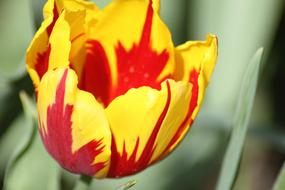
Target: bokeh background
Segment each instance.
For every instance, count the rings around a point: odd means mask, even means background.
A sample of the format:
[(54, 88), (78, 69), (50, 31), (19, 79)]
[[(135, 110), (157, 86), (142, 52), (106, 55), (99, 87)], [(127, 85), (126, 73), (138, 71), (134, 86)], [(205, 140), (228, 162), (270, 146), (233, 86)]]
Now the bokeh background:
[[(174, 41), (177, 45), (189, 40), (204, 40), (207, 33), (212, 33), (217, 35), (219, 39), (219, 51), (218, 62), (207, 92), (203, 107), (191, 130), (175, 152), (162, 162), (149, 168), (137, 175), (117, 180), (93, 180), (91, 189), (105, 190), (114, 189), (130, 180), (137, 180), (137, 184), (132, 188), (139, 190), (210, 190), (215, 188), (225, 150), (229, 139), (243, 74), (251, 57), (258, 48), (263, 46), (265, 51), (253, 111), (237, 178), (233, 190), (266, 190), (271, 189), (285, 158), (285, 13), (285, 0), (161, 0), (161, 16), (172, 32)], [(19, 147), (29, 138), (28, 129), (31, 124), (24, 115), (19, 95), (19, 91), (24, 91), (33, 97), (33, 90), (32, 83), (25, 70), (25, 51), (42, 19), (42, 7), (45, 0), (0, 0), (0, 185), (2, 186), (5, 170), (9, 162)], [(76, 176), (63, 171), (57, 165), (46, 153), (38, 137), (35, 142), (29, 148), (18, 162), (11, 174), (8, 186), (12, 190), (38, 190), (71, 189), (75, 182)], [(94, 0), (100, 7), (104, 7), (109, 1), (104, 0)]]

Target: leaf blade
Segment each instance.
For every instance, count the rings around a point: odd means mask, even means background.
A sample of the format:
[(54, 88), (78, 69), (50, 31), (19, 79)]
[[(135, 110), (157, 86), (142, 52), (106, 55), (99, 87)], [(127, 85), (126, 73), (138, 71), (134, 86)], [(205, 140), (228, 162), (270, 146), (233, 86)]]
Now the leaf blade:
[(255, 94), (258, 80), (258, 76), (261, 62), (263, 53), (263, 48), (259, 48), (251, 60), (246, 71), (243, 78), (242, 85), (235, 115), (233, 128), (230, 139), (224, 158), (222, 165), (221, 171), (217, 185), (215, 190), (227, 190), (231, 189), (235, 181), (236, 176), (243, 147), (246, 136), (249, 121), (254, 101)]
[(137, 182), (136, 180), (131, 180), (126, 183), (117, 188), (116, 190), (127, 190), (134, 186)]
[(274, 190), (284, 190), (285, 188), (285, 162), (284, 162), (282, 167), (274, 184), (273, 189)]
[(22, 92), (20, 95), (22, 102), (26, 119), (24, 123), (26, 128), (26, 133), (22, 135), (22, 139), (19, 140), (18, 145), (19, 145), (14, 153), (14, 154), (7, 166), (4, 178), (4, 189), (7, 190), (36, 189), (51, 190), (59, 190), (60, 184), (59, 186), (60, 172), (59, 167), (55, 163), (47, 154), (43, 147), (38, 133), (36, 129), (36, 110), (34, 101), (26, 94)]

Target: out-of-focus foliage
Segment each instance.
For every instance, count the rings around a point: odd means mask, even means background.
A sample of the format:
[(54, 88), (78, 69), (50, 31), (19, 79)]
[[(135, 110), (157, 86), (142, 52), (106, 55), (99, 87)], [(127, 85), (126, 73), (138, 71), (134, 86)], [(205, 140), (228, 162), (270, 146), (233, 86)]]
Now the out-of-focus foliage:
[[(239, 91), (242, 77), (247, 67), (248, 61), (256, 49), (263, 45), (265, 52), (264, 68), (261, 73), (254, 107), (248, 135), (245, 140), (245, 147), (233, 189), (240, 190), (264, 190), (272, 188), (285, 157), (284, 132), (285, 123), (277, 123), (277, 118), (283, 113), (275, 112), (285, 106), (279, 94), (284, 92), (285, 73), (284, 62), (284, 49), (285, 45), (284, 31), (280, 29), (285, 27), (284, 0), (161, 0), (161, 16), (172, 32), (175, 43), (179, 44), (187, 40), (203, 40), (208, 32), (218, 35), (219, 41), (219, 54), (217, 66), (207, 92), (207, 98), (199, 115), (192, 128), (185, 139), (170, 157), (158, 164), (134, 176), (121, 179), (115, 179), (93, 180), (90, 189), (115, 189), (132, 180), (136, 180), (137, 184), (129, 189), (142, 190), (146, 189), (155, 190), (162, 190), (215, 189), (222, 162), (231, 132), (233, 117), (239, 96)], [(43, 148), (37, 133), (34, 138), (30, 138), (31, 121), (24, 115), (19, 95), (20, 90), (26, 91), (31, 97), (33, 96), (32, 83), (25, 73), (24, 58), (26, 49), (35, 31), (39, 27), (42, 17), (41, 13), (44, 0), (0, 0), (0, 149), (0, 169), (1, 183), (3, 183), (5, 169), (7, 165), (14, 166), (8, 170), (7, 177), (6, 189), (36, 190), (41, 189), (73, 189), (78, 176), (60, 170)], [(94, 0), (101, 7), (105, 6), (110, 0)], [(285, 180), (282, 172), (277, 181), (276, 189)], [(19, 159), (13, 161), (17, 154)], [(21, 156), (16, 153), (22, 150)]]
[(17, 75), (21, 69), (24, 71), (25, 65), (23, 65), (23, 60), (27, 46), (33, 35), (34, 31), (33, 21), (31, 12), (32, 8), (30, 4), (30, 0), (20, 0), (22, 1), (14, 0), (2, 0), (0, 3), (0, 43), (1, 41), (0, 52), (1, 61), (0, 68), (0, 78), (9, 79), (16, 77), (16, 73)]
[(263, 53), (263, 49), (259, 49), (255, 54), (249, 64), (242, 81), (242, 86), (239, 94), (239, 98), (235, 115), (235, 118), (232, 129), (231, 136), (222, 164), (221, 173), (218, 182), (216, 190), (232, 189), (237, 171), (238, 166), (245, 140), (254, 101), (257, 85), (259, 70)]
[(277, 179), (273, 187), (273, 190), (281, 190), (285, 189), (285, 166), (284, 163), (281, 169)]
[(23, 122), (26, 126), (26, 130), (22, 133), (21, 140), (17, 144), (13, 154), (7, 166), (5, 174), (4, 183), (4, 188), (7, 190), (38, 189), (47, 190), (55, 190), (60, 189), (59, 184), (59, 167), (55, 163), (48, 155), (44, 149), (36, 129), (36, 111), (35, 104), (26, 94), (22, 92), (21, 95), (21, 99), (24, 109), (25, 115), (25, 119)]
[(189, 18), (188, 33), (191, 39), (203, 38), (206, 33), (211, 32), (218, 35), (219, 39), (219, 52), (218, 63), (210, 85), (208, 91), (208, 101), (203, 104), (211, 114), (214, 114), (218, 117), (229, 122), (233, 119), (233, 115), (236, 101), (242, 77), (247, 65), (248, 61), (253, 53), (261, 46), (265, 48), (265, 58), (267, 57), (271, 47), (278, 24), (279, 24), (284, 5), (284, 0), (277, 0), (273, 1), (263, 0), (217, 0), (213, 1), (203, 0), (191, 0), (188, 7), (188, 16)]

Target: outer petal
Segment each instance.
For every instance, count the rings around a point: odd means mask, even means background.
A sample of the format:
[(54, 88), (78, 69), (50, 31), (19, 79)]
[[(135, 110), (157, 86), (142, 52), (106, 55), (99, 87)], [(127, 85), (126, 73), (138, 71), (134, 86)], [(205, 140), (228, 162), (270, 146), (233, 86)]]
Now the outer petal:
[[(43, 74), (39, 74), (40, 70), (45, 70), (47, 66), (47, 62), (46, 58), (48, 57), (50, 52), (49, 42), (49, 37), (52, 29), (57, 19), (58, 15), (58, 13), (54, 3), (54, 0), (49, 0), (45, 5), (43, 10), (44, 14), (44, 21), (43, 21), (41, 26), (37, 32), (36, 33), (30, 45), (27, 50), (26, 62), (28, 71), (36, 87), (39, 83), (39, 80), (42, 75)], [(40, 59), (42, 63), (40, 64), (43, 66), (38, 66), (37, 70), (36, 68), (35, 68), (39, 61)]]
[[(41, 44), (41, 39), (36, 39), (36, 42), (32, 42), (32, 48), (28, 48), (27, 57), (26, 63), (27, 62), (28, 71), (36, 87), (38, 86), (40, 80), (47, 70), (51, 70), (55, 68), (61, 67), (65, 67), (69, 65), (69, 60), (68, 60), (70, 49), (71, 44), (69, 40), (70, 34), (70, 29), (69, 25), (65, 19), (65, 14), (61, 14), (56, 22), (50, 35), (50, 39), (47, 39), (48, 43), (46, 45), (44, 40)], [(42, 50), (37, 50), (37, 46), (46, 46), (47, 50), (41, 54), (37, 52)], [(37, 57), (37, 62), (31, 61), (31, 57)]]
[(176, 47), (175, 58), (176, 56), (176, 67), (174, 75), (174, 79), (180, 81), (178, 80), (188, 81), (193, 84), (193, 80), (198, 76), (198, 83), (197, 90), (198, 96), (197, 105), (194, 110), (192, 116), (192, 120), (194, 120), (198, 112), (202, 102), (205, 92), (207, 86), (216, 63), (217, 55), (217, 46), (218, 44), (216, 36), (212, 35), (208, 35), (207, 40), (205, 41), (190, 41), (180, 46)]
[(71, 46), (70, 39), (70, 27), (68, 22), (66, 21), (65, 16), (65, 12), (63, 12), (58, 19), (54, 27), (51, 35), (49, 40), (50, 42), (51, 49), (49, 59), (48, 66), (48, 70), (52, 70), (56, 68), (65, 67), (69, 66), (69, 61), (68, 59)]
[[(159, 14), (160, 12), (160, 0), (152, 0), (152, 5), (154, 10)], [(147, 1), (149, 0), (145, 0)]]
[[(158, 9), (158, 1), (152, 6), (152, 0), (115, 0), (103, 10), (98, 22), (95, 26), (90, 28), (89, 34), (90, 36), (91, 50), (97, 59), (105, 59), (104, 53), (107, 58), (102, 67), (106, 67), (110, 70), (111, 76), (111, 84), (115, 88), (112, 97), (124, 94), (130, 87), (131, 82), (133, 87), (148, 86), (159, 88), (161, 81), (172, 73), (174, 68), (174, 51), (170, 33), (165, 25), (160, 19), (158, 13), (152, 8)], [(92, 64), (86, 64), (85, 70), (94, 70), (93, 65), (98, 64), (95, 59)], [(96, 80), (91, 78), (84, 81)], [(95, 43), (97, 48), (93, 49)], [(87, 89), (86, 90), (91, 91), (94, 89)]]
[(109, 164), (111, 140), (111, 134), (106, 116), (102, 107), (95, 99), (92, 95), (77, 88), (77, 76), (73, 70), (65, 68), (66, 69), (57, 69), (53, 71), (48, 71), (43, 77), (38, 88), (38, 97), (37, 106), (39, 117), (39, 130), (45, 146), (48, 151), (61, 166), (74, 173), (78, 173), (88, 175), (95, 175), (98, 177), (103, 177), (106, 175), (109, 168)]
[[(27, 51), (27, 55), (26, 60), (28, 70), (36, 87), (38, 85), (39, 81), (43, 75), (48, 69), (52, 69), (61, 66), (65, 66), (69, 64), (66, 60), (62, 62), (57, 55), (63, 52), (69, 52), (70, 46), (69, 40), (74, 40), (81, 36), (85, 33), (85, 26), (83, 25), (85, 22), (89, 22), (95, 18), (98, 11), (98, 9), (94, 3), (86, 2), (82, 0), (48, 0), (44, 8), (44, 20), (41, 26), (35, 35)], [(78, 50), (76, 48), (72, 53), (72, 59)], [(61, 49), (61, 51), (53, 51), (53, 49), (57, 48)], [(68, 15), (64, 13), (64, 16), (60, 13), (68, 11)], [(49, 63), (50, 58), (53, 60)], [(54, 59), (59, 61), (53, 62)], [(55, 54), (54, 56), (49, 54)]]
[(175, 82), (172, 80), (168, 80), (162, 83), (162, 87), (160, 91), (148, 87), (144, 87), (129, 90), (125, 95), (118, 97), (107, 107), (106, 111), (113, 135), (111, 166), (108, 176), (111, 177), (116, 177), (128, 175), (138, 172), (145, 168), (149, 165), (162, 158), (168, 151), (170, 144), (179, 131), (180, 126), (184, 121), (188, 113), (191, 96), (191, 84), (184, 82)]

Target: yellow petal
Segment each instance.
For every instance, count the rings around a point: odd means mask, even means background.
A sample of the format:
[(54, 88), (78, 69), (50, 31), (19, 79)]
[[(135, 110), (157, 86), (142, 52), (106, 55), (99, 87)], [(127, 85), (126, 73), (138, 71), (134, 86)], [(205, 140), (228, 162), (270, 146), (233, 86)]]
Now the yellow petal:
[[(161, 80), (166, 76), (173, 72), (174, 66), (173, 45), (170, 32), (161, 20), (157, 12), (152, 10), (151, 1), (143, 0), (133, 0), (129, 1), (121, 0), (114, 0), (104, 9), (100, 15), (98, 22), (95, 26), (90, 28), (89, 34), (91, 39), (99, 42), (103, 47), (107, 55), (112, 77), (112, 81), (113, 85), (117, 85), (120, 76), (118, 76), (119, 59), (118, 54), (120, 54), (120, 50), (128, 53), (137, 48), (144, 56), (132, 55), (137, 58), (129, 64), (138, 64), (142, 61), (138, 59), (147, 58), (154, 51), (156, 54), (167, 53), (167, 58), (165, 64), (164, 70), (157, 76), (157, 80)], [(154, 7), (158, 8), (158, 1), (155, 0)], [(143, 63), (149, 62), (148, 60)]]
[(176, 66), (174, 74), (174, 79), (180, 81), (180, 80), (185, 81), (191, 81), (191, 73), (196, 72), (198, 73), (198, 98), (197, 105), (193, 113), (192, 118), (193, 119), (195, 118), (198, 112), (202, 102), (205, 92), (205, 91), (216, 63), (217, 55), (217, 46), (218, 44), (216, 36), (209, 34), (206, 41), (190, 41), (177, 47), (175, 52), (176, 62)]
[(71, 46), (70, 37), (70, 26), (68, 22), (66, 21), (65, 16), (65, 12), (63, 12), (59, 17), (54, 27), (49, 40), (51, 47), (50, 55), (49, 57), (48, 70), (52, 70), (56, 68), (60, 68), (67, 67), (69, 64), (69, 55)]
[(101, 140), (102, 146), (104, 146), (104, 152), (98, 155), (93, 163), (95, 164), (100, 162), (104, 162), (105, 167), (103, 169), (96, 173), (96, 177), (101, 178), (106, 176), (108, 172), (110, 163), (111, 148), (111, 133), (107, 119), (103, 107), (95, 99), (93, 95), (84, 91), (78, 90), (76, 97), (76, 101), (74, 105), (74, 109), (72, 117), (73, 126), (73, 146), (72, 148), (74, 152), (84, 145), (94, 139)]
[(155, 143), (156, 145), (155, 150), (151, 159), (149, 163), (153, 163), (162, 159), (163, 158), (174, 149), (184, 136), (192, 123), (191, 117), (192, 111), (191, 104), (193, 100), (195, 100), (192, 93), (193, 87), (190, 83), (181, 81), (177, 82), (173, 81), (174, 80), (169, 80), (169, 85), (171, 97), (170, 98), (170, 104), (166, 115), (162, 123)]
[(86, 45), (88, 38), (88, 31), (89, 25), (95, 26), (97, 21), (97, 17), (96, 15), (98, 12), (92, 9), (91, 10), (87, 9), (88, 10), (84, 9), (85, 10), (80, 10), (72, 12), (67, 12), (65, 16), (65, 17), (71, 28), (70, 31), (71, 50), (70, 53), (69, 58), (71, 62), (71, 67), (75, 70), (77, 74), (79, 79), (81, 79), (82, 71), (86, 61)]
[(98, 16), (97, 16), (100, 12), (99, 8), (92, 2), (90, 2), (82, 0), (56, 0), (57, 8), (58, 6), (60, 10), (65, 10), (67, 13), (65, 17), (67, 21), (70, 25), (71, 31), (70, 39), (73, 40), (78, 37), (78, 35), (87, 33), (86, 32), (87, 26), (89, 22), (93, 21), (92, 25), (96, 21)]
[[(41, 78), (45, 73), (46, 71), (61, 67), (65, 67), (69, 65), (69, 56), (70, 48), (71, 44), (69, 39), (70, 37), (70, 29), (69, 25), (65, 19), (65, 15), (64, 13), (59, 16), (56, 22), (50, 35), (50, 37), (46, 35), (46, 32), (41, 34), (40, 37), (35, 39), (35, 41), (32, 41), (31, 48), (28, 49), (26, 61), (28, 70), (35, 85), (37, 87)], [(40, 47), (45, 47), (43, 51)], [(35, 58), (34, 62), (31, 57)], [(43, 37), (45, 34), (45, 38)], [(39, 49), (36, 48), (39, 47)]]
[(70, 27), (70, 33), (71, 49), (69, 57), (71, 67), (75, 70), (77, 74), (79, 79), (81, 79), (82, 71), (86, 58), (86, 42), (88, 39), (88, 34), (89, 26), (93, 27), (97, 24), (98, 15), (100, 12), (99, 8), (92, 2), (85, 1), (81, 0), (56, 0), (58, 7), (66, 11), (65, 18), (68, 23), (69, 23)]
[[(82, 45), (82, 39), (80, 42), (77, 38), (86, 33), (86, 23), (94, 20), (100, 9), (93, 3), (80, 0), (48, 0), (44, 8), (43, 13), (45, 18), (41, 26), (35, 35), (27, 51), (26, 62), (28, 71), (36, 87), (38, 84), (43, 74), (49, 69), (53, 69), (59, 67), (68, 65), (69, 63), (66, 59), (66, 54), (69, 54), (70, 44), (69, 40), (73, 41), (73, 40), (77, 39), (75, 45), (71, 54), (71, 58), (75, 60), (75, 63), (78, 59), (78, 52)], [(62, 51), (52, 51), (51, 48), (58, 48)], [(57, 55), (60, 54), (63, 53), (62, 57)], [(63, 17), (62, 12), (66, 12)], [(49, 63), (50, 57), (52, 57), (50, 62)], [(79, 66), (77, 63), (75, 67)]]
[(62, 68), (49, 71), (45, 74), (40, 82), (38, 89), (38, 97), (37, 106), (39, 117), (39, 127), (43, 142), (47, 150), (62, 167), (74, 173), (78, 173), (88, 175), (94, 175), (98, 177), (103, 177), (107, 174), (109, 167), (111, 140), (111, 134), (106, 116), (105, 115), (104, 110), (101, 106), (90, 93), (79, 90), (77, 87), (78, 80), (74, 71), (67, 68)]
[(96, 11), (100, 9), (92, 2), (91, 2), (84, 0), (55, 0), (56, 3), (59, 10), (63, 10), (62, 9), (69, 11), (77, 11), (81, 10)]
[(41, 25), (41, 26), (36, 33), (32, 41), (27, 50), (26, 59), (27, 68), (35, 86), (39, 85), (40, 78), (38, 74), (35, 70), (35, 65), (38, 64), (40, 58), (38, 57), (43, 57), (40, 59), (45, 59), (44, 57), (49, 56), (47, 54), (49, 46), (49, 36), (51, 31), (47, 32), (48, 28), (54, 26), (52, 26), (55, 22), (57, 18), (54, 18), (58, 15), (54, 15), (56, 9), (55, 7), (54, 0), (48, 0), (44, 7), (44, 20)]
[(126, 94), (118, 97), (106, 108), (107, 117), (109, 121), (113, 137), (111, 166), (108, 176), (111, 177), (115, 177), (133, 174), (145, 168), (150, 164), (163, 157), (161, 155), (166, 153), (170, 143), (179, 130), (179, 128), (187, 116), (191, 97), (191, 84), (184, 82), (176, 82), (169, 80), (162, 83), (161, 90), (156, 90), (149, 87), (144, 87), (129, 90)]
[(86, 19), (87, 15), (85, 10), (79, 10), (81, 11), (71, 12), (67, 12), (65, 17), (71, 28), (70, 31), (70, 35), (71, 47), (69, 57), (71, 67), (75, 70), (77, 74), (79, 79), (81, 78), (82, 68), (84, 65), (86, 57), (86, 50), (85, 46), (87, 38), (85, 24), (86, 26)]
[(152, 0), (152, 5), (154, 10), (158, 13), (160, 12), (160, 0)]

